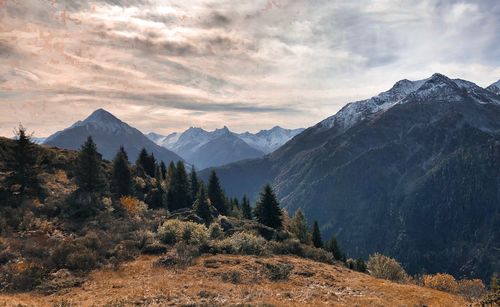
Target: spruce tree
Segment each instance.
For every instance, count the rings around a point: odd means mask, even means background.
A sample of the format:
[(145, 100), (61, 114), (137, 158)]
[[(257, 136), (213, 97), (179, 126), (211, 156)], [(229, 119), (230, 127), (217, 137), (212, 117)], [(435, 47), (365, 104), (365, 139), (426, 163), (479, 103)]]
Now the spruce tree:
[(197, 195), (200, 189), (200, 183), (195, 170), (194, 166), (193, 165), (191, 170), (190, 177), (190, 194), (191, 198), (193, 201), (197, 199)]
[(102, 166), (102, 156), (98, 153), (96, 145), (90, 135), (82, 146), (78, 153), (77, 163), (75, 173), (75, 177), (76, 183), (81, 191), (98, 193), (103, 192), (106, 186), (106, 180)]
[(165, 179), (167, 175), (167, 169), (165, 164), (163, 160), (160, 162), (160, 166), (162, 177)]
[(245, 219), (252, 219), (252, 211), (249, 200), (248, 199), (246, 195), (244, 195), (242, 201), (242, 217)]
[(137, 175), (143, 177), (146, 173), (147, 175), (146, 168), (148, 158), (148, 154), (145, 148), (142, 148), (139, 154), (135, 164), (136, 164), (137, 174)]
[(309, 232), (307, 222), (302, 210), (300, 209), (301, 208), (297, 209), (293, 218), (291, 221), (291, 231), (296, 235), (300, 242), (305, 244), (309, 242)]
[(275, 195), (270, 185), (268, 184), (264, 186), (263, 190), (260, 195), (260, 199), (257, 203), (254, 212), (256, 219), (261, 223), (267, 226), (277, 229), (281, 229), (283, 225), (282, 218), (282, 213), (279, 204)]
[(315, 220), (313, 224), (312, 235), (312, 242), (314, 247), (318, 248), (322, 248), (323, 246), (323, 242), (321, 236), (321, 235), (317, 220), (316, 222)]
[(151, 177), (154, 177), (155, 175), (156, 161), (153, 154), (149, 155), (146, 149), (142, 148), (136, 161), (136, 166), (139, 168), (137, 169), (142, 168), (147, 175)]
[(127, 153), (122, 145), (117, 153), (113, 161), (112, 176), (112, 190), (117, 197), (127, 196), (132, 194), (132, 179)]
[(208, 225), (212, 222), (212, 216), (211, 214), (209, 201), (204, 187), (200, 185), (199, 191), (197, 194), (197, 198), (194, 204), (194, 208), (197, 215), (204, 220), (205, 224)]
[(324, 249), (331, 253), (336, 260), (340, 260), (344, 259), (343, 254), (338, 244), (337, 240), (335, 236), (332, 236), (330, 240), (327, 243)]
[(31, 141), (31, 137), (26, 133), (26, 129), (20, 124), (18, 130), (16, 130), (16, 140), (13, 153), (13, 168), (14, 172), (11, 178), (13, 183), (19, 185), (20, 187), (19, 191), (22, 197), (26, 193), (31, 193), (35, 195), (39, 195), (41, 189), (38, 176), (40, 171), (39, 168), (35, 144)]
[(225, 215), (227, 215), (227, 211), (225, 198), (224, 194), (220, 185), (220, 183), (215, 171), (213, 169), (212, 171), (209, 178), (208, 187), (208, 196), (211, 202), (212, 206), (213, 206), (218, 210), (220, 214)]
[(192, 203), (190, 203), (189, 187), (189, 183), (187, 174), (183, 162), (179, 161), (175, 167), (175, 171), (170, 181), (169, 192), (167, 196), (169, 200), (168, 207), (170, 211), (173, 211), (184, 208), (188, 208), (192, 206)]

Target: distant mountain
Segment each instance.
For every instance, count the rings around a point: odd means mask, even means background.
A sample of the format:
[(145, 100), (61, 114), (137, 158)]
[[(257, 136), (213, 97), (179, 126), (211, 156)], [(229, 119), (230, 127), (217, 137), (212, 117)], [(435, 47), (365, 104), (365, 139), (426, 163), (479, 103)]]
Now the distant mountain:
[(251, 146), (265, 153), (270, 153), (272, 152), (284, 144), (296, 135), (303, 131), (303, 128), (295, 129), (286, 129), (276, 126), (269, 130), (262, 130), (255, 134), (247, 132), (239, 134), (238, 135), (241, 139)]
[[(216, 169), (228, 196), (250, 195), (255, 199), (264, 183), (271, 183), (285, 208), (292, 214), (300, 207), (311, 220), (318, 219), (325, 238), (335, 234), (349, 255), (366, 258), (369, 254), (377, 251), (398, 258), (411, 273), (432, 272), (449, 272), (457, 276), (469, 276), (487, 279), (493, 271), (500, 271), (500, 124), (500, 96), (471, 82), (435, 74), (428, 79), (417, 81), (401, 80), (388, 91), (369, 99), (348, 104), (335, 115), (306, 130), (269, 155), (261, 158), (233, 163)], [(207, 169), (199, 174), (205, 180), (211, 169)]]
[(492, 84), (485, 89), (487, 90), (498, 95), (499, 93), (500, 95), (500, 80), (498, 80), (498, 81)]
[(135, 161), (141, 149), (144, 148), (153, 153), (157, 160), (162, 160), (166, 163), (174, 161), (184, 160), (176, 154), (156, 144), (136, 129), (123, 122), (110, 113), (102, 109), (98, 109), (83, 121), (78, 121), (70, 127), (54, 134), (46, 139), (44, 144), (61, 148), (77, 150), (84, 143), (88, 136), (92, 136), (100, 152), (104, 158), (110, 160), (114, 157), (120, 146), (124, 146), (125, 149), (131, 162)]
[(304, 130), (302, 129), (296, 129), (292, 130), (275, 127), (270, 130), (262, 130), (256, 134), (252, 134), (248, 132), (239, 134), (231, 132), (225, 125), (223, 128), (212, 131), (207, 131), (203, 129), (192, 127), (181, 133), (173, 133), (167, 136), (163, 136), (155, 133), (149, 133), (147, 136), (157, 144), (173, 151), (200, 169), (212, 166), (218, 166), (245, 159), (260, 157), (274, 150), (285, 143), (294, 136)]

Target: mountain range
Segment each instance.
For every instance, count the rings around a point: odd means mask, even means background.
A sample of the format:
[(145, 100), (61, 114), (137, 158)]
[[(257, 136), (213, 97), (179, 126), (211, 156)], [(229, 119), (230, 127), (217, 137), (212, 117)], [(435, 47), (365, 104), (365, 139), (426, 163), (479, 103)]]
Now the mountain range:
[(174, 133), (164, 136), (153, 132), (146, 135), (157, 144), (175, 152), (187, 161), (193, 164), (198, 168), (202, 169), (207, 167), (224, 165), (233, 162), (241, 160), (260, 157), (273, 151), (304, 130), (305, 129), (286, 129), (276, 126), (269, 130), (262, 130), (254, 134), (247, 132), (238, 134), (230, 131), (225, 125), (223, 128), (212, 131), (207, 131), (201, 128), (192, 127), (181, 133)]
[[(318, 220), (326, 240), (334, 234), (349, 255), (366, 258), (370, 254), (377, 251), (395, 257), (403, 263), (410, 273), (437, 272), (447, 271), (457, 276), (471, 276), (486, 279), (494, 272), (500, 271), (500, 115), (499, 81), (484, 89), (469, 81), (449, 78), (440, 74), (434, 74), (429, 78), (417, 81), (401, 80), (390, 89), (372, 98), (348, 104), (334, 115), (305, 130), (275, 151), (261, 158), (242, 161), (215, 168), (228, 195), (240, 197), (245, 194), (255, 199), (264, 184), (271, 183), (284, 207), (291, 215), (300, 207), (311, 220)], [(200, 173), (203, 179), (207, 178), (211, 168)]]
[(43, 144), (56, 147), (75, 150), (79, 149), (88, 136), (92, 136), (97, 146), (98, 150), (106, 160), (111, 160), (115, 155), (122, 145), (127, 152), (130, 161), (134, 162), (138, 156), (141, 149), (144, 148), (149, 152), (154, 154), (155, 158), (159, 161), (161, 160), (168, 164), (171, 161), (184, 161), (181, 157), (169, 150), (154, 143), (138, 130), (123, 122), (110, 113), (102, 109), (98, 109), (89, 116), (85, 120), (76, 122), (72, 126), (61, 131), (57, 132), (46, 139)]

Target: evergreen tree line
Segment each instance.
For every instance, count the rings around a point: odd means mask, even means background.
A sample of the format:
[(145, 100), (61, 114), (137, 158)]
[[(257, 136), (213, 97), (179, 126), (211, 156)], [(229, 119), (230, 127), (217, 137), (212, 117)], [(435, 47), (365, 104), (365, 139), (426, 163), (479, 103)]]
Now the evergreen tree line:
[[(132, 196), (142, 199), (153, 209), (164, 208), (172, 212), (183, 209), (194, 209), (197, 215), (208, 225), (217, 213), (228, 216), (232, 216), (243, 219), (255, 220), (264, 225), (279, 230), (287, 230), (295, 235), (303, 244), (307, 244), (330, 251), (336, 260), (345, 260), (345, 256), (341, 251), (335, 236), (324, 244), (318, 224), (315, 220), (310, 230), (305, 217), (300, 208), (295, 212), (295, 216), (288, 221), (286, 214), (280, 207), (276, 195), (269, 184), (264, 186), (253, 210), (246, 195), (241, 199), (227, 197), (222, 188), (216, 172), (212, 171), (208, 180), (207, 187), (198, 177), (193, 166), (189, 175), (182, 161), (170, 162), (167, 168), (163, 161), (158, 162), (152, 153), (148, 153), (146, 149), (142, 149), (134, 165), (130, 165), (128, 154), (122, 146), (118, 151), (112, 162), (110, 178), (106, 174), (101, 156), (93, 139), (89, 136), (78, 152), (75, 168), (75, 179), (79, 193), (90, 193), (94, 195), (102, 195), (111, 193), (117, 199), (126, 196)], [(38, 163), (36, 158), (35, 147), (25, 129), (21, 125), (17, 133), (13, 163), (14, 173), (11, 180), (20, 186), (20, 191), (38, 191), (40, 186), (38, 179)], [(147, 192), (134, 187), (134, 176), (149, 180), (152, 186)]]

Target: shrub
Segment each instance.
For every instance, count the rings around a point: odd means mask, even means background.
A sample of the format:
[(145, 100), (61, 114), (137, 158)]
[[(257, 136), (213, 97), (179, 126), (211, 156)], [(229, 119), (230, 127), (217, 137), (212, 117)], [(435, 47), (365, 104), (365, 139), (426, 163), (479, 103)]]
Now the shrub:
[(142, 251), (143, 254), (152, 255), (158, 255), (166, 253), (168, 250), (168, 249), (165, 245), (158, 243), (153, 243), (143, 247), (141, 251)]
[(214, 240), (223, 238), (224, 234), (222, 227), (217, 223), (212, 223), (209, 227), (208, 231), (209, 233), (209, 237)]
[(288, 263), (279, 263), (273, 264), (269, 263), (265, 263), (264, 265), (266, 272), (266, 276), (272, 281), (279, 281), (288, 280), (288, 279), (291, 274), (293, 269), (293, 265)]
[(423, 283), (425, 287), (447, 292), (456, 293), (458, 290), (458, 284), (454, 277), (448, 274), (439, 273), (434, 275), (423, 275)]
[(274, 241), (268, 242), (267, 247), (269, 251), (273, 254), (286, 255), (297, 255), (297, 256), (325, 263), (334, 263), (334, 259), (332, 254), (322, 249), (316, 248), (303, 244), (302, 245), (298, 239), (289, 239), (282, 242), (278, 242)]
[(197, 257), (200, 255), (198, 247), (190, 245), (183, 243), (178, 243), (167, 255), (159, 259), (155, 263), (155, 265), (170, 267), (170, 266), (174, 266), (183, 268), (194, 264)]
[(221, 278), (223, 282), (229, 282), (235, 284), (241, 283), (242, 279), (241, 273), (239, 271), (233, 270), (229, 270), (231, 271), (223, 272), (221, 274)]
[(147, 205), (143, 202), (133, 197), (125, 196), (120, 198), (120, 204), (127, 213), (132, 216), (139, 214), (146, 211), (147, 209)]
[(475, 300), (480, 298), (486, 294), (486, 290), (485, 286), (481, 280), (477, 279), (463, 279), (465, 280), (460, 280), (458, 283), (458, 293), (469, 300)]
[(408, 277), (406, 273), (399, 263), (394, 259), (383, 255), (378, 253), (369, 256), (367, 264), (367, 269), (369, 274), (377, 278), (385, 279), (397, 282), (404, 282), (408, 280)]
[(205, 244), (208, 239), (208, 229), (203, 225), (192, 222), (186, 221), (181, 221), (173, 219), (174, 220), (167, 220), (158, 230), (158, 234), (159, 238), (163, 243), (168, 244), (173, 244), (181, 242), (188, 244), (194, 245), (198, 245)]
[(266, 245), (267, 241), (263, 238), (255, 235), (243, 232), (239, 232), (234, 234), (230, 237), (220, 241), (217, 241), (213, 246), (216, 252), (228, 253), (232, 254), (253, 255), (262, 255), (266, 253)]

